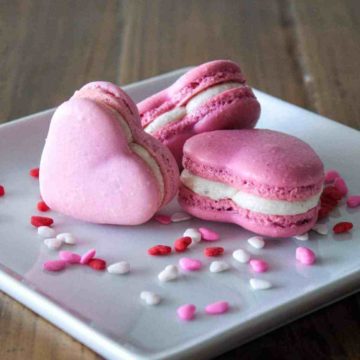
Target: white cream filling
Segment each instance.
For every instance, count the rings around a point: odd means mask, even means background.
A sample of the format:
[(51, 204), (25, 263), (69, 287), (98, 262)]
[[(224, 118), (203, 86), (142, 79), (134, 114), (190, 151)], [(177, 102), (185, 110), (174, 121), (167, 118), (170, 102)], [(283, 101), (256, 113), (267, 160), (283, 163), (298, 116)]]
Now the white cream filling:
[(245, 192), (231, 186), (215, 181), (209, 180), (195, 175), (184, 169), (181, 175), (181, 180), (184, 185), (191, 190), (199, 195), (208, 197), (214, 200), (229, 199), (233, 201), (238, 206), (245, 209), (256, 212), (269, 215), (296, 215), (304, 213), (317, 206), (322, 191), (306, 200), (302, 201), (291, 201), (267, 199), (260, 196)]
[(162, 200), (164, 196), (164, 180), (159, 166), (156, 161), (146, 149), (142, 146), (134, 142), (133, 141), (133, 137), (130, 128), (126, 122), (119, 113), (116, 113), (119, 123), (124, 132), (130, 148), (134, 152), (147, 164), (153, 173), (159, 184), (160, 191), (161, 195)]
[(185, 106), (178, 107), (171, 110), (162, 114), (145, 127), (144, 130), (149, 133), (154, 133), (166, 125), (180, 120), (188, 114), (195, 111), (199, 107), (206, 102), (217, 95), (228, 90), (244, 86), (240, 83), (236, 82), (228, 82), (222, 84), (213, 86), (203, 91), (191, 98)]

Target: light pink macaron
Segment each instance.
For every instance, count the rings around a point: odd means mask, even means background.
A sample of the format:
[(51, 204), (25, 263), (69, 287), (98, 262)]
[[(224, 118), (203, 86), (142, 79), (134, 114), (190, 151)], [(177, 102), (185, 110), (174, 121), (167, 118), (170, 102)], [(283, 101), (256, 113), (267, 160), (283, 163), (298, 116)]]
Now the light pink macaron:
[(144, 223), (152, 217), (158, 209), (167, 203), (175, 196), (178, 186), (178, 169), (174, 158), (169, 150), (160, 142), (142, 130), (139, 116), (136, 106), (126, 93), (114, 84), (106, 82), (91, 82), (75, 92), (72, 98), (58, 107), (53, 116), (40, 163), (40, 186), (41, 196), (50, 208), (75, 218), (95, 223), (133, 225)]
[(202, 219), (216, 221), (235, 223), (255, 233), (272, 237), (288, 237), (304, 233), (311, 229), (316, 221), (324, 178), (323, 164), (318, 156), (310, 146), (298, 138), (282, 133), (270, 130), (257, 129), (253, 130), (220, 130), (194, 136), (185, 143), (183, 163), (184, 169), (181, 175), (179, 198), (180, 205), (189, 213)]
[(251, 128), (255, 126), (260, 114), (260, 106), (250, 87), (246, 83), (239, 66), (234, 62), (227, 60), (218, 60), (203, 64), (189, 71), (168, 88), (146, 99), (138, 104), (139, 111), (143, 128), (170, 148), (180, 167), (182, 158), (182, 149), (186, 140), (196, 134), (219, 129), (230, 129)]

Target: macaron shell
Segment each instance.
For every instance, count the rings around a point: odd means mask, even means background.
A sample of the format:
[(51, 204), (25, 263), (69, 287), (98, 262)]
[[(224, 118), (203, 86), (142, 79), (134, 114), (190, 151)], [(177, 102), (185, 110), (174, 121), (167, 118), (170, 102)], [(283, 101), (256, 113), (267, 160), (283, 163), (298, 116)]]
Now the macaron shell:
[(131, 225), (140, 224), (150, 219), (161, 204), (162, 200), (159, 189), (159, 185), (152, 171), (139, 156), (132, 152), (114, 111), (87, 99), (73, 98), (60, 106), (56, 111), (52, 119), (40, 166), (40, 191), (43, 199), (52, 209), (73, 217), (96, 223), (127, 224)]

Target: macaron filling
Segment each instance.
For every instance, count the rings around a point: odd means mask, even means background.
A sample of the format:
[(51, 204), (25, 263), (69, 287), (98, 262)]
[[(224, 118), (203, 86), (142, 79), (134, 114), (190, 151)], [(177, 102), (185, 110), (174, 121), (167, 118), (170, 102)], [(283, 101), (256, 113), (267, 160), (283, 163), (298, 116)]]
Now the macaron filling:
[(189, 189), (193, 192), (201, 196), (204, 196), (216, 201), (227, 199), (232, 201), (241, 208), (258, 213), (269, 215), (280, 215), (282, 216), (297, 215), (305, 213), (314, 208), (318, 205), (321, 193), (321, 192), (301, 201), (292, 201), (269, 199), (244, 191), (223, 183), (216, 181), (209, 180), (193, 174), (185, 169), (181, 175), (181, 182)]
[(186, 116), (194, 112), (202, 105), (211, 99), (220, 94), (226, 91), (237, 88), (243, 87), (244, 85), (238, 82), (226, 82), (206, 89), (195, 95), (187, 102), (185, 106), (176, 107), (171, 110), (164, 113), (157, 117), (144, 128), (145, 132), (152, 134), (158, 131), (162, 128), (169, 124), (174, 123), (179, 121)]

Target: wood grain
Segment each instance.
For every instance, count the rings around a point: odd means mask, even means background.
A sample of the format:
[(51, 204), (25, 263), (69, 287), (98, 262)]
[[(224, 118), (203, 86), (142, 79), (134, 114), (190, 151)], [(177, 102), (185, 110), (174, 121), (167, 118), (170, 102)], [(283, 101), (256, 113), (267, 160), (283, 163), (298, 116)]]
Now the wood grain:
[[(16, 0), (1, 0), (0, 5), (0, 123), (8, 120), (57, 105), (84, 83), (98, 78), (125, 84), (181, 67), (201, 63), (214, 58), (230, 58), (240, 63), (249, 81), (254, 87), (352, 126), (359, 128), (360, 103), (358, 99), (359, 86), (358, 75), (360, 34), (359, 21), (360, 6), (358, 1), (292, 0), (263, 1), (215, 0), (182, 1), (178, 0), (72, 0)], [(290, 359), (345, 359), (356, 360), (360, 358), (360, 295), (355, 295), (218, 357), (218, 359)], [(5, 295), (0, 293), (0, 359), (98, 359), (97, 355)]]

